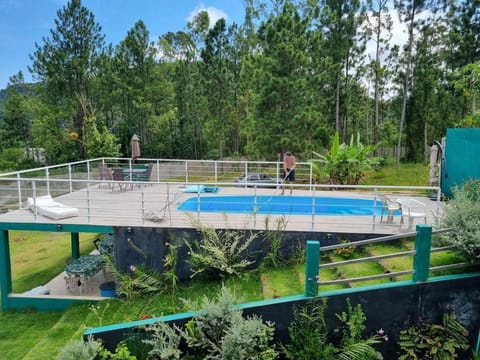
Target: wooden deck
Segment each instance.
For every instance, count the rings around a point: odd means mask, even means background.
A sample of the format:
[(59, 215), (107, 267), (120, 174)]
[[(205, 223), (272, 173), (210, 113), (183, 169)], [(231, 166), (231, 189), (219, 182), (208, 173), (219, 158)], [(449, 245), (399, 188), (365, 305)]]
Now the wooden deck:
[[(126, 190), (120, 190), (117, 184), (112, 190), (107, 184), (97, 185), (56, 197), (55, 201), (65, 205), (79, 209), (79, 216), (56, 220), (37, 214), (26, 208), (15, 210), (0, 214), (0, 222), (4, 223), (81, 224), (115, 226), (173, 227), (193, 227), (193, 221), (199, 221), (203, 224), (221, 228), (252, 229), (264, 230), (267, 219), (271, 226), (282, 216), (274, 215), (245, 214), (198, 212), (186, 212), (177, 210), (178, 205), (188, 198), (201, 196), (236, 195), (280, 195), (279, 189), (258, 189), (235, 187), (222, 187), (218, 193), (204, 193), (200, 194), (183, 192), (186, 186), (176, 183), (152, 183), (145, 186), (127, 184)], [(379, 216), (363, 216), (285, 215), (285, 230), (327, 232), (392, 234), (407, 231), (407, 223), (400, 228), (400, 216), (395, 216), (392, 223), (387, 223), (385, 216), (381, 223)], [(293, 195), (344, 197), (374, 199), (374, 194), (370, 191), (311, 191), (298, 188), (294, 190)], [(414, 196), (425, 205), (417, 210), (426, 214), (428, 223), (433, 224), (441, 209), (438, 204), (427, 197)], [(396, 193), (388, 195), (393, 199), (409, 195)], [(424, 222), (417, 218), (414, 223)]]
[[(180, 228), (193, 226), (193, 220), (219, 228), (252, 229), (265, 230), (267, 215), (185, 212), (177, 210), (178, 205), (186, 199), (199, 196), (199, 194), (182, 192), (185, 188), (183, 184), (162, 183), (154, 183), (146, 186), (128, 185), (125, 190), (120, 190), (117, 184), (113, 189), (107, 185), (98, 185), (56, 197), (55, 201), (79, 209), (81, 215), (61, 220), (54, 220), (37, 214), (26, 208), (7, 212), (0, 215), (0, 223), (53, 224), (83, 224), (128, 227), (150, 227), (154, 228), (173, 227)], [(343, 233), (365, 233), (383, 235), (409, 231), (407, 224), (400, 227), (400, 216), (395, 216), (390, 224), (385, 217), (381, 223), (379, 216), (330, 216), (292, 215), (284, 217), (286, 230)], [(43, 286), (50, 288), (50, 296), (59, 297), (77, 297), (100, 298), (99, 284), (112, 280), (111, 276), (101, 271), (80, 286), (71, 286), (68, 290), (65, 279), (66, 274), (62, 273)], [(236, 195), (280, 195), (279, 189), (257, 189), (233, 187), (222, 187), (218, 194), (202, 193), (201, 196)], [(315, 191), (314, 196), (348, 197), (373, 199), (373, 193), (368, 191)], [(436, 202), (424, 197), (414, 197), (425, 205), (422, 210), (428, 217), (427, 222), (433, 224), (438, 211)], [(270, 230), (276, 229), (275, 221), (281, 217), (268, 215)], [(312, 195), (312, 191), (296, 188), (293, 195)], [(393, 200), (406, 194), (390, 194)]]

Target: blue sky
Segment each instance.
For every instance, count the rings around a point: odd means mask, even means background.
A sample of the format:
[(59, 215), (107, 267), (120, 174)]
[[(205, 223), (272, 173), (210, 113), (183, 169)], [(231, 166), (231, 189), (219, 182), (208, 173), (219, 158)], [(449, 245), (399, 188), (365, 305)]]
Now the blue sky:
[[(187, 21), (200, 10), (207, 10), (214, 21), (221, 17), (226, 18), (228, 23), (235, 22), (242, 24), (244, 17), (244, 0), (82, 0), (82, 4), (94, 13), (96, 22), (100, 24), (107, 43), (118, 44), (138, 20), (143, 20), (149, 30), (152, 40), (157, 40), (158, 36), (170, 31), (176, 31), (185, 29)], [(31, 80), (31, 75), (26, 67), (32, 63), (28, 54), (33, 54), (35, 47), (35, 42), (42, 44), (42, 37), (49, 37), (59, 10), (66, 4), (68, 0), (0, 0), (0, 89), (6, 88), (9, 77), (16, 74), (21, 70), (27, 82)]]

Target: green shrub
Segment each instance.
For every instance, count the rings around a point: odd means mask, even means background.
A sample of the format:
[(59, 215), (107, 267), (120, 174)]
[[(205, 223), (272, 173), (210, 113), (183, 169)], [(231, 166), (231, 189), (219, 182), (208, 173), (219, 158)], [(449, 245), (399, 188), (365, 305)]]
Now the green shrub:
[(480, 199), (480, 179), (470, 179), (466, 181), (465, 181), (461, 188), (461, 192), (470, 200), (474, 202), (479, 201)]
[(113, 353), (106, 349), (102, 349), (100, 352), (99, 357), (100, 360), (137, 360), (136, 356), (131, 355), (131, 354), (126, 344), (125, 344), (121, 342), (117, 346), (114, 353)]
[[(197, 359), (239, 360), (248, 359), (268, 360), (277, 358), (277, 353), (271, 346), (274, 331), (272, 323), (263, 323), (261, 319), (256, 317), (243, 318), (241, 310), (233, 308), (236, 300), (227, 288), (223, 287), (221, 291), (213, 301), (205, 297), (202, 306), (202, 310), (196, 313), (183, 329), (176, 327), (171, 328), (166, 324), (155, 324), (148, 328), (153, 335), (149, 340), (143, 340), (154, 348), (149, 354), (152, 358), (167, 359), (178, 359), (182, 358)], [(178, 348), (182, 338), (186, 341), (187, 347), (186, 354), (182, 353)]]
[[(338, 255), (346, 259), (351, 258), (353, 255), (355, 250), (355, 246), (345, 246), (345, 247), (334, 249), (332, 252), (336, 255)], [(345, 239), (340, 241), (340, 243), (345, 245), (350, 244), (350, 241), (347, 239)]]
[(285, 259), (281, 253), (282, 244), (284, 239), (284, 235), (287, 223), (286, 218), (283, 216), (275, 220), (275, 226), (274, 230), (270, 229), (270, 218), (268, 215), (265, 219), (265, 229), (264, 234), (269, 246), (269, 250), (265, 257), (264, 257), (262, 265), (266, 267), (270, 267), (277, 268), (280, 264), (285, 263)]
[(354, 136), (352, 135), (349, 145), (339, 143), (339, 135), (337, 131), (332, 141), (332, 145), (327, 155), (324, 155), (314, 152), (316, 158), (309, 161), (312, 163), (315, 178), (319, 181), (327, 177), (331, 184), (356, 185), (365, 177), (365, 171), (374, 168), (380, 164), (382, 158), (369, 156), (376, 148), (371, 145), (366, 146), (361, 143), (359, 132), (354, 142)]
[(441, 242), (448, 244), (455, 245), (461, 254), (473, 262), (479, 261), (480, 255), (480, 202), (477, 200), (480, 193), (480, 180), (467, 182), (463, 188), (454, 189), (454, 198), (447, 203), (445, 207), (445, 212), (440, 225), (445, 228), (451, 228), (454, 230), (445, 234), (441, 238)]
[(167, 360), (171, 360), (180, 359), (182, 354), (181, 350), (179, 349), (181, 340), (182, 339), (181, 334), (178, 328), (174, 328), (163, 322), (158, 323), (148, 327), (148, 334), (149, 338), (142, 341), (153, 348), (149, 351), (149, 358)]
[(91, 360), (95, 359), (102, 349), (102, 346), (100, 342), (93, 340), (93, 337), (86, 340), (88, 341), (78, 340), (74, 340), (69, 342), (61, 349), (59, 353), (55, 358), (55, 360)]
[(400, 331), (400, 338), (399, 345), (401, 349), (399, 360), (426, 360), (430, 359), (434, 360), (453, 359), (457, 358), (460, 352), (468, 349), (469, 345), (467, 337), (468, 333), (461, 323), (459, 323), (454, 314), (444, 314), (442, 324), (428, 324), (421, 322), (417, 325)]

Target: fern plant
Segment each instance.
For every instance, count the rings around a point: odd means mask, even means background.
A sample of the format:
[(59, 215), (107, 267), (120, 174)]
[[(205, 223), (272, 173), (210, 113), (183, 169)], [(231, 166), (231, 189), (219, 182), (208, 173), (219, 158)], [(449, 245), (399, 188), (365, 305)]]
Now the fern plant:
[(365, 339), (363, 335), (367, 327), (363, 323), (367, 320), (360, 304), (357, 304), (355, 307), (351, 305), (350, 299), (347, 299), (347, 311), (336, 315), (340, 322), (340, 326), (334, 330), (341, 334), (340, 349), (337, 357), (342, 360), (353, 359), (362, 359), (366, 360), (369, 359), (374, 360), (383, 358), (379, 352), (372, 346), (379, 343), (383, 340), (389, 339), (383, 333), (378, 333)]
[(294, 319), (289, 327), (290, 342), (286, 345), (282, 345), (282, 349), (288, 359), (297, 359), (314, 360), (318, 359), (327, 360), (366, 360), (383, 359), (382, 355), (373, 346), (388, 339), (382, 332), (366, 338), (362, 335), (365, 329), (364, 322), (366, 318), (360, 305), (352, 307), (349, 300), (347, 300), (347, 311), (340, 314), (336, 314), (338, 320), (340, 320), (340, 325), (335, 332), (340, 336), (340, 341), (336, 344), (329, 332), (325, 316), (325, 312), (327, 305), (326, 298), (322, 299), (314, 299), (299, 309), (294, 309)]
[(192, 270), (192, 277), (202, 274), (207, 274), (213, 277), (221, 277), (233, 275), (239, 276), (251, 265), (255, 262), (248, 259), (250, 246), (258, 238), (258, 233), (244, 231), (230, 230), (221, 230), (217, 231), (212, 227), (203, 225), (197, 222), (195, 225), (200, 233), (201, 237), (201, 241), (197, 241), (192, 244), (188, 242), (186, 243), (189, 250), (189, 260)]
[(328, 360), (335, 359), (335, 347), (328, 340), (328, 331), (325, 316), (325, 312), (327, 305), (326, 299), (316, 298), (309, 302), (303, 307), (294, 309), (293, 320), (288, 329), (290, 340), (288, 344), (282, 346), (282, 350), (288, 359), (303, 359), (307, 360), (314, 359), (323, 359)]
[(146, 272), (141, 266), (130, 265), (129, 272), (122, 272), (117, 269), (111, 260), (107, 257), (106, 267), (106, 271), (114, 276), (119, 286), (116, 291), (119, 296), (129, 298), (134, 298), (143, 296), (154, 293), (161, 293), (165, 291), (167, 287), (160, 274), (154, 272), (150, 273)]
[(456, 319), (455, 314), (444, 314), (442, 324), (427, 324), (422, 322), (418, 325), (400, 331), (400, 338), (399, 345), (401, 349), (399, 360), (433, 360), (456, 359), (461, 352), (469, 349), (468, 333), (461, 323)]
[[(172, 299), (174, 299), (177, 287), (178, 277), (176, 271), (176, 266), (178, 258), (178, 246), (170, 243), (165, 243), (169, 250), (166, 255), (164, 261), (164, 268), (161, 273), (153, 271), (146, 270), (143, 265), (130, 265), (128, 272), (119, 271), (112, 260), (106, 256), (106, 271), (112, 274), (118, 284), (117, 295), (129, 298), (133, 298), (148, 294), (159, 294), (171, 289)], [(144, 256), (143, 251), (132, 243), (129, 244), (132, 248)]]

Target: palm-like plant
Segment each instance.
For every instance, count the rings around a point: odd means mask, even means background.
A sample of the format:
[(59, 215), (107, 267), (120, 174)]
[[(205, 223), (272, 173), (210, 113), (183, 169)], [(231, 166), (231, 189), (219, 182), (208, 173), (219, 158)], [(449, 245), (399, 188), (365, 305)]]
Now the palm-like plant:
[(349, 145), (345, 144), (340, 144), (338, 131), (333, 138), (332, 145), (326, 156), (313, 151), (316, 158), (309, 160), (312, 164), (314, 173), (317, 179), (328, 178), (331, 184), (350, 185), (354, 185), (358, 184), (360, 180), (364, 178), (364, 172), (380, 164), (382, 158), (378, 157), (368, 156), (374, 151), (376, 146), (372, 145), (365, 145), (360, 142), (360, 134), (358, 132), (356, 138), (352, 135)]

